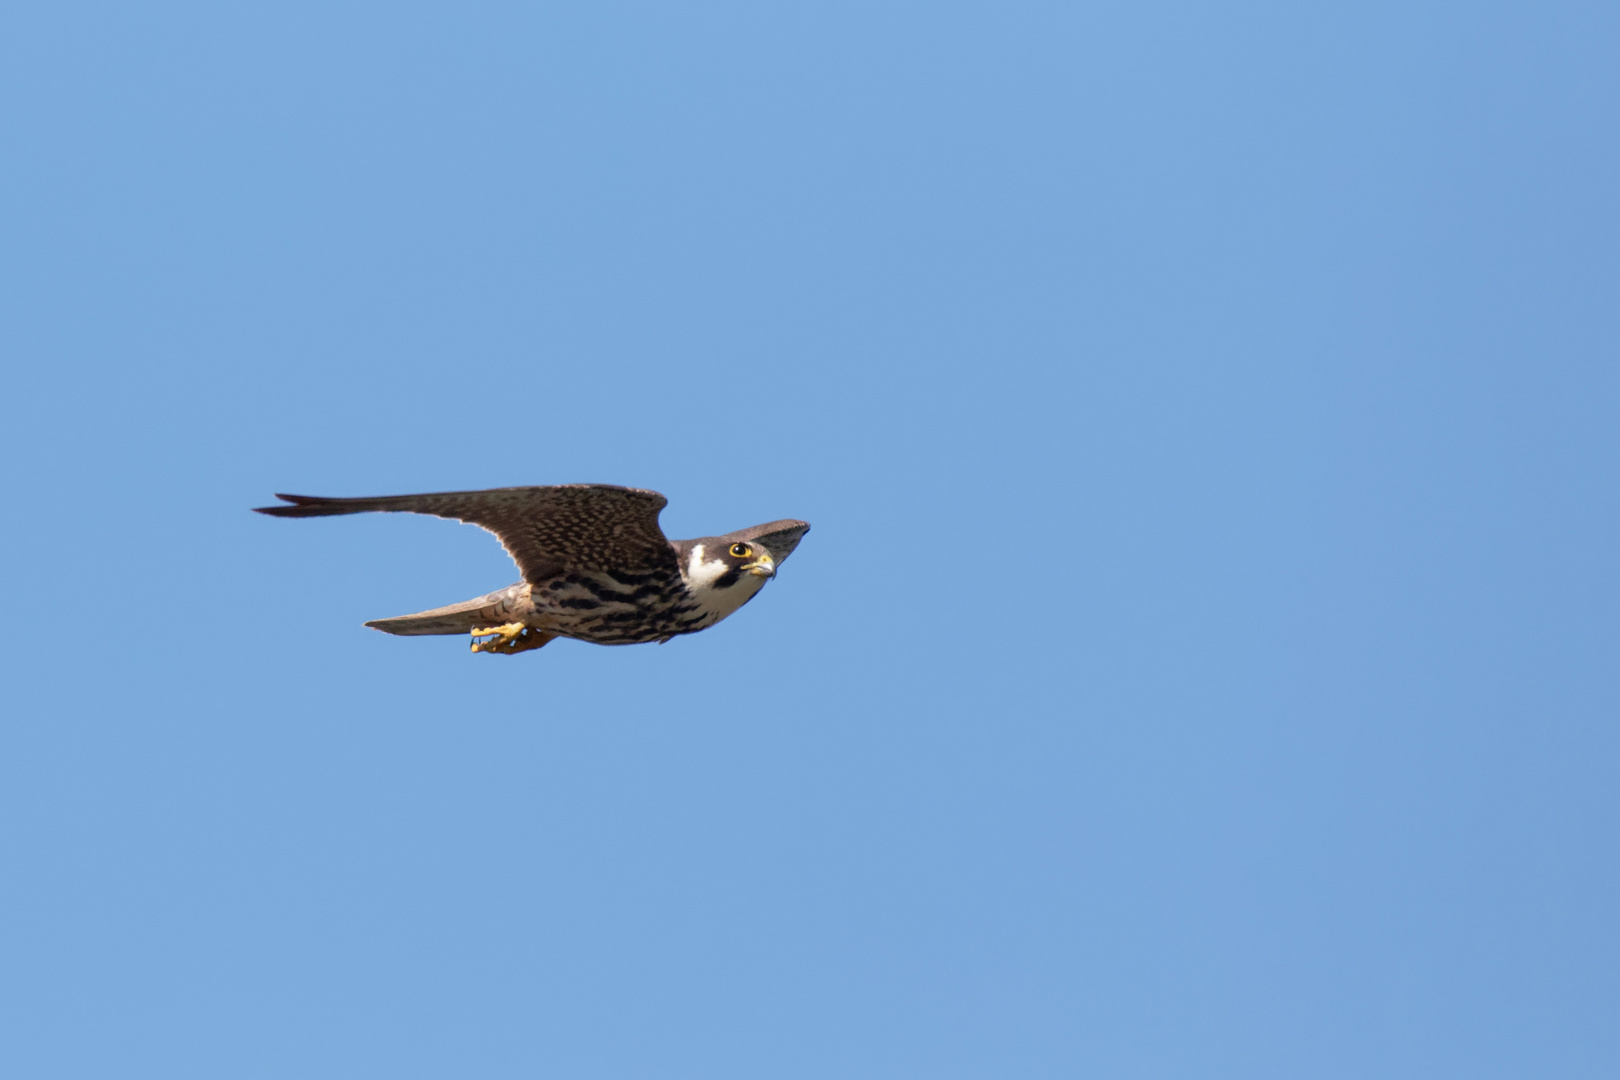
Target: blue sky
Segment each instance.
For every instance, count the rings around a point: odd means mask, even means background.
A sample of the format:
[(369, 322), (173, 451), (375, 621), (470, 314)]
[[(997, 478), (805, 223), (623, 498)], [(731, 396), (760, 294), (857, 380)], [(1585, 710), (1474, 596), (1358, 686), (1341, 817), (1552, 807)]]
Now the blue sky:
[[(1589, 1077), (1620, 1070), (1618, 536), (1620, 16), (1598, 3), (1133, 5), (169, 4), (37, 4), (3, 16), (0, 471), (7, 494), (0, 783), (0, 1072), (27, 1077)], [(468, 598), (516, 579), (498, 545), (474, 528), (402, 515), (285, 522), (247, 513), (277, 490), (350, 496), (581, 480), (660, 489), (670, 536), (705, 535), (791, 515), (815, 528), (761, 598), (719, 628), (657, 648), (557, 644), (518, 658), (471, 656), (459, 638), (389, 639), (360, 623)]]

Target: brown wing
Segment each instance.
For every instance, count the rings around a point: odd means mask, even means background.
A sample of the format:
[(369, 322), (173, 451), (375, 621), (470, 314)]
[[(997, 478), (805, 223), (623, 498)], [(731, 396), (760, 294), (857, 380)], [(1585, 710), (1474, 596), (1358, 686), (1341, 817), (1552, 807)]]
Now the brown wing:
[(313, 517), (374, 511), (422, 513), (479, 525), (495, 534), (518, 565), (526, 582), (541, 582), (563, 570), (643, 572), (656, 569), (679, 570), (675, 555), (658, 524), (658, 515), (668, 500), (658, 492), (610, 485), (580, 484), (346, 499), (279, 494), (275, 496), (293, 505), (258, 508), (258, 512), (281, 517)]
[(731, 541), (754, 541), (760, 543), (770, 552), (773, 559), (778, 565), (792, 553), (810, 526), (807, 522), (791, 519), (784, 519), (729, 533), (720, 539)]

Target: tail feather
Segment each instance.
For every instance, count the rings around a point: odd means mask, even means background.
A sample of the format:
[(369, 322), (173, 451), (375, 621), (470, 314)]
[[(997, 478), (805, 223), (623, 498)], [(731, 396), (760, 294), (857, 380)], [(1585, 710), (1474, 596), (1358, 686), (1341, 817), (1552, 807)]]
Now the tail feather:
[(523, 585), (515, 585), (479, 598), (414, 614), (366, 622), (366, 626), (391, 634), (404, 636), (468, 634), (474, 629), (511, 621), (511, 602)]

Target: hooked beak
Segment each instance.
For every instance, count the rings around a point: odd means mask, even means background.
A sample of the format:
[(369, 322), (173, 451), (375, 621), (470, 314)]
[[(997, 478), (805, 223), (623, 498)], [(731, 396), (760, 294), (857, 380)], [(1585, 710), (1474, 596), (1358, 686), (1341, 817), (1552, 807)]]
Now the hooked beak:
[(764, 554), (745, 568), (750, 574), (768, 579), (773, 578), (777, 572), (774, 561), (770, 555)]

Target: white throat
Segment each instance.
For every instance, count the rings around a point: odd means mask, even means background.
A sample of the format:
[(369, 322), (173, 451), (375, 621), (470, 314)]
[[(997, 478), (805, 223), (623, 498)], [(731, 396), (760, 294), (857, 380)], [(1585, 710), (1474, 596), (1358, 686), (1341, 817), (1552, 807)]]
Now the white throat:
[(724, 560), (705, 560), (705, 545), (699, 544), (692, 548), (682, 572), (689, 590), (697, 600), (710, 625), (723, 619), (738, 609), (758, 592), (767, 578), (746, 572), (739, 574), (733, 583), (723, 588), (717, 585), (733, 568)]

